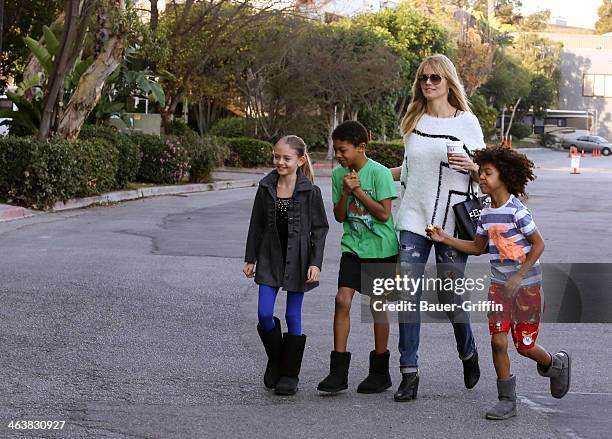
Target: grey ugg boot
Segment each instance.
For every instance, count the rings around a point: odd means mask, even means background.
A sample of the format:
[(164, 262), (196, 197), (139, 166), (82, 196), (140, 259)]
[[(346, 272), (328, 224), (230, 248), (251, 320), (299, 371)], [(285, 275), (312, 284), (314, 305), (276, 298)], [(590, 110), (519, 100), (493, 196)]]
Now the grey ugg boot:
[(501, 420), (516, 416), (516, 376), (512, 376), (505, 380), (497, 380), (498, 396), (499, 402), (486, 413), (486, 418), (493, 420)]
[(537, 367), (538, 373), (542, 376), (550, 378), (550, 387), (551, 395), (556, 398), (561, 398), (566, 395), (569, 390), (571, 381), (571, 357), (566, 351), (560, 351), (554, 355), (550, 353), (552, 361), (550, 366), (547, 370), (542, 366), (538, 364)]

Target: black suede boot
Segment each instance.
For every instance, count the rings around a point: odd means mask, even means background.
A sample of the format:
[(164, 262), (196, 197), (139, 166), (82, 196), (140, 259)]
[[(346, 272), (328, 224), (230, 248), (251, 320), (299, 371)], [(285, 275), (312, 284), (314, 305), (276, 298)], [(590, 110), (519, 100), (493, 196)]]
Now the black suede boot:
[(318, 384), (317, 390), (325, 392), (334, 393), (344, 390), (348, 388), (348, 374), (351, 356), (351, 352), (342, 352), (332, 351), (330, 358), (330, 373), (325, 379)]
[(390, 354), (388, 350), (384, 353), (377, 355), (375, 351), (371, 351), (369, 359), (369, 374), (359, 385), (357, 389), (357, 393), (364, 393), (369, 394), (376, 393), (380, 393), (384, 391), (392, 385), (391, 378), (389, 372), (389, 360)]
[(462, 361), (463, 365), (464, 375), (464, 384), (467, 389), (472, 389), (478, 383), (480, 376), (480, 371), (478, 357), (478, 353), (474, 351), (474, 354), (468, 359)]
[(282, 346), (280, 368), (280, 377), (275, 388), (275, 394), (280, 395), (294, 395), (298, 390), (299, 375), (305, 346), (306, 335), (295, 336), (284, 333), (282, 341)]
[(408, 373), (402, 373), (402, 380), (400, 385), (397, 391), (394, 395), (394, 400), (398, 402), (402, 402), (416, 399), (417, 397), (419, 381), (419, 376), (418, 372), (412, 372)]
[(270, 332), (263, 332), (259, 325), (257, 326), (257, 330), (264, 346), (268, 359), (266, 369), (264, 375), (264, 383), (267, 388), (274, 388), (279, 380), (280, 374), (280, 364), (281, 354), (282, 338), (280, 322), (278, 318), (274, 317), (275, 326)]

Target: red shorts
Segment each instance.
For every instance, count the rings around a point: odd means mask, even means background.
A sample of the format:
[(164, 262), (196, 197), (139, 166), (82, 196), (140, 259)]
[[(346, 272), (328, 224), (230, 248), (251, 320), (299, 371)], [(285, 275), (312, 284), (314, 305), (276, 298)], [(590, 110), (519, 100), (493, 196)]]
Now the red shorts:
[(504, 286), (492, 283), (489, 290), (488, 300), (502, 305), (503, 310), (499, 311), (491, 311), (488, 313), (490, 334), (503, 333), (511, 332), (514, 343), (518, 350), (527, 350), (532, 348), (535, 344), (538, 334), (542, 303), (541, 304), (540, 284), (537, 284), (519, 289), (514, 297), (506, 297), (504, 293)]

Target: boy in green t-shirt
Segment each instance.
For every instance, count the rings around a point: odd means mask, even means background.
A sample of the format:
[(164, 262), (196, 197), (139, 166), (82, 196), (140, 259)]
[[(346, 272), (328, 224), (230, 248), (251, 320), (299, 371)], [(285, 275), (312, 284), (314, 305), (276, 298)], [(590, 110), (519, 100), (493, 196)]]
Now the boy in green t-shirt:
[(367, 157), (365, 153), (369, 135), (363, 125), (355, 121), (347, 121), (337, 127), (332, 136), (336, 158), (340, 165), (332, 171), (332, 193), (335, 219), (343, 224), (344, 231), (341, 242), (342, 254), (338, 278), (338, 290), (335, 300), (334, 329), (334, 349), (331, 353), (330, 373), (318, 386), (318, 390), (334, 393), (348, 388), (348, 373), (351, 355), (346, 349), (350, 327), (350, 309), (355, 290), (370, 296), (370, 307), (374, 320), (375, 350), (370, 353), (369, 376), (359, 384), (357, 391), (361, 393), (380, 393), (392, 385), (389, 372), (389, 352), (387, 348), (389, 332), (389, 324), (385, 311), (374, 311), (373, 301), (381, 302), (382, 298), (373, 296), (370, 291), (362, 291), (361, 273), (364, 268), (378, 266), (377, 277), (394, 277), (398, 250), (398, 243), (391, 211), (392, 199), (397, 198), (397, 192), (390, 169)]

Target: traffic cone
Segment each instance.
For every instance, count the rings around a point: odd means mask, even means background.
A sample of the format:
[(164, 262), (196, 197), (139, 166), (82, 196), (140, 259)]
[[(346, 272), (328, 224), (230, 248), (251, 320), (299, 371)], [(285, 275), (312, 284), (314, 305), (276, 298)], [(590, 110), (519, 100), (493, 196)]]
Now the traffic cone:
[(584, 149), (582, 149), (581, 156), (584, 157), (585, 157), (585, 153)]
[(580, 174), (579, 170), (581, 157), (576, 150), (576, 154), (571, 157), (570, 168), (570, 174)]
[(592, 151), (592, 157), (596, 157), (596, 151), (594, 148)]

